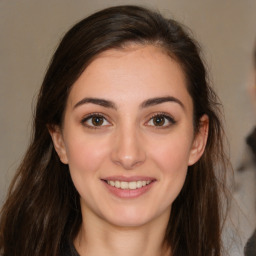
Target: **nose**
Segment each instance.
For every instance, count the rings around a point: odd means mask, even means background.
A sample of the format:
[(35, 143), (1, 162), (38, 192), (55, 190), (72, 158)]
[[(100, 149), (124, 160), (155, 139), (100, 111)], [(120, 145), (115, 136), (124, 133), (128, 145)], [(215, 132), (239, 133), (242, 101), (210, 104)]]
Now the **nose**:
[(114, 163), (121, 166), (125, 169), (127, 170), (131, 170), (139, 166), (145, 162), (146, 158), (146, 153), (143, 147), (143, 143), (141, 137), (136, 130), (137, 129), (132, 128), (126, 129), (122, 128), (124, 129), (119, 129), (119, 130), (115, 135), (112, 146), (111, 159)]

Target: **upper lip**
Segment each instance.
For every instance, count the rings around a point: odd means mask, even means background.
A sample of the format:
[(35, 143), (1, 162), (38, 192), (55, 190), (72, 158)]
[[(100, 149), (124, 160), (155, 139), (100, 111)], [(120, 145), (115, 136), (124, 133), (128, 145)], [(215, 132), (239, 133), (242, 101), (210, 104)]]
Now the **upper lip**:
[(121, 176), (107, 176), (109, 177), (102, 178), (102, 180), (109, 181), (123, 181), (127, 182), (138, 181), (152, 181), (156, 180), (156, 179), (152, 177), (142, 176), (133, 176), (129, 177)]

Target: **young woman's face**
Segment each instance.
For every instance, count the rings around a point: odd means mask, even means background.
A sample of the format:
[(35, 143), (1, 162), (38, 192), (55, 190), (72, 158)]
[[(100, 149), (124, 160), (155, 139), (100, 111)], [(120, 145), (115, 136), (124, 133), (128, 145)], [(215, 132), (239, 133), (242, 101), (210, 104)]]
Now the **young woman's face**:
[(72, 87), (67, 103), (63, 126), (61, 130), (56, 129), (52, 134), (54, 144), (62, 162), (68, 164), (74, 184), (81, 197), (82, 214), (89, 218), (100, 219), (119, 226), (135, 226), (142, 225), (157, 219), (168, 219), (173, 202), (180, 192), (185, 180), (188, 166), (194, 164), (200, 157), (203, 152), (207, 135), (207, 125), (203, 125), (203, 130), (198, 135), (194, 135), (193, 122), (193, 109), (192, 100), (186, 88), (185, 76), (179, 64), (160, 49), (153, 46), (131, 46), (126, 49), (120, 50), (109, 50), (102, 53), (89, 65)]

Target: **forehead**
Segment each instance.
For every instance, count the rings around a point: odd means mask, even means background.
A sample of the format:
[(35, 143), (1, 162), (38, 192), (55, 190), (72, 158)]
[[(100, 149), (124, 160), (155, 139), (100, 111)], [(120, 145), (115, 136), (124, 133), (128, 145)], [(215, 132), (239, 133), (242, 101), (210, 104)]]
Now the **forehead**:
[(88, 66), (73, 86), (70, 93), (70, 97), (73, 104), (82, 97), (101, 97), (124, 102), (133, 98), (143, 101), (147, 98), (162, 96), (174, 96), (190, 103), (191, 100), (186, 87), (186, 79), (183, 71), (179, 63), (170, 57), (162, 48), (150, 45), (132, 45), (121, 49), (111, 49), (103, 52), (96, 57)]

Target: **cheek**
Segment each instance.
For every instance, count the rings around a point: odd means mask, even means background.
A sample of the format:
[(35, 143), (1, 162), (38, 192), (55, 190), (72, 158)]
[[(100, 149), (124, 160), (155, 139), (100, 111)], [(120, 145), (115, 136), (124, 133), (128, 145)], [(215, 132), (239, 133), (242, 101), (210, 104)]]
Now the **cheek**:
[(94, 196), (92, 193), (94, 184), (99, 181), (99, 174), (98, 170), (100, 170), (102, 165), (104, 165), (107, 153), (106, 149), (108, 148), (104, 140), (99, 141), (90, 139), (86, 135), (86, 139), (82, 136), (77, 136), (68, 141), (71, 142), (67, 145), (66, 145), (68, 161), (69, 168), (71, 177), (75, 187), (82, 198), (87, 201), (93, 203)]
[(70, 139), (71, 143), (66, 146), (69, 165), (71, 173), (74, 172), (79, 172), (85, 174), (94, 172), (102, 165), (107, 154), (107, 150), (108, 148), (107, 144), (104, 140), (100, 140), (90, 139), (90, 137), (77, 136), (77, 137)]
[(173, 202), (180, 192), (182, 188), (186, 178), (188, 167), (187, 160), (188, 162), (188, 154), (184, 149), (183, 147), (175, 147), (169, 146), (171, 147), (167, 147), (161, 151), (158, 155), (157, 162), (158, 167), (161, 171), (161, 177), (164, 182), (166, 190), (166, 194), (168, 194), (170, 198), (170, 201)]
[(190, 152), (190, 145), (191, 147), (189, 140), (183, 139), (182, 138), (177, 136), (176, 138), (171, 138), (168, 140), (158, 141), (157, 145), (159, 146), (155, 147), (150, 147), (154, 149), (155, 150), (151, 150), (151, 157), (161, 170), (167, 174), (177, 174), (181, 171), (183, 170), (187, 170)]
[(166, 140), (158, 143), (157, 149), (151, 152), (151, 159), (153, 160), (153, 164), (158, 171), (161, 188), (156, 196), (155, 201), (161, 201), (161, 208), (163, 211), (166, 207), (170, 207), (177, 197), (182, 189), (187, 175), (190, 144), (189, 142), (179, 137), (179, 139)]

